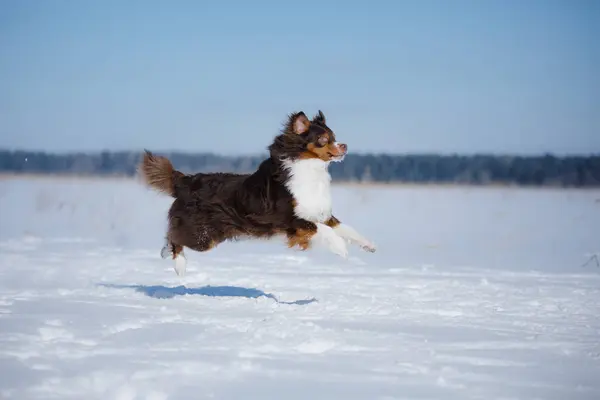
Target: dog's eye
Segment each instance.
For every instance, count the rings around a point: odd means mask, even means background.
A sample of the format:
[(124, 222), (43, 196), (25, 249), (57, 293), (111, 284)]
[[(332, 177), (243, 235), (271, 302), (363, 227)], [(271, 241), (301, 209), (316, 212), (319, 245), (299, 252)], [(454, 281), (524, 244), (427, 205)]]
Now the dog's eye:
[(318, 144), (321, 146), (325, 146), (328, 142), (329, 140), (327, 136), (320, 136), (318, 140)]

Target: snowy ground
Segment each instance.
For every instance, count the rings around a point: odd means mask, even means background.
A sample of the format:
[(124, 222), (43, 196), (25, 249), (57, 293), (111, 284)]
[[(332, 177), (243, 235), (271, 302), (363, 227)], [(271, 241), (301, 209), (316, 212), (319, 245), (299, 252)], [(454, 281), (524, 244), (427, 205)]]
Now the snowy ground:
[(281, 243), (247, 242), (226, 244), (207, 254), (189, 253), (188, 275), (180, 280), (160, 254), (168, 199), (126, 180), (0, 179), (0, 398), (9, 399), (254, 399), (600, 399), (600, 267), (582, 264), (600, 249), (600, 192), (487, 188), (337, 187), (335, 193), (336, 214), (378, 244), (375, 255), (353, 249), (347, 262), (320, 249), (305, 253), (288, 250)]

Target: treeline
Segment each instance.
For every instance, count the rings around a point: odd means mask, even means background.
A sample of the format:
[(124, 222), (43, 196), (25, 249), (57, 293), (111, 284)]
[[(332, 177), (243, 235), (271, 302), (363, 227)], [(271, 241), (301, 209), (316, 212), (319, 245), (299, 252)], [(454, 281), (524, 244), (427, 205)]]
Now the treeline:
[[(583, 187), (600, 186), (600, 155), (559, 157), (551, 155), (536, 156), (460, 155), (399, 155), (379, 154), (367, 155), (351, 154), (341, 163), (333, 163), (330, 168), (334, 181), (375, 182), (451, 183), (474, 184), (478, 185), (497, 184), (572, 187)], [(113, 175), (134, 176), (142, 152), (115, 152), (56, 154), (40, 152), (0, 150), (0, 172), (7, 173), (64, 174), (91, 175)], [(222, 156), (210, 153), (189, 154), (173, 152), (159, 153), (169, 157), (177, 169), (187, 173), (224, 171), (243, 173), (252, 172), (266, 156)]]

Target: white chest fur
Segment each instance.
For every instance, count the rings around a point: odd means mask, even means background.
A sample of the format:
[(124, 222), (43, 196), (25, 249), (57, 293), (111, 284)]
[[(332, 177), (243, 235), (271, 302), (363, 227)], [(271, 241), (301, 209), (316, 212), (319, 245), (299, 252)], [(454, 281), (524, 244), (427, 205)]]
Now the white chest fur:
[(328, 171), (328, 163), (318, 159), (305, 159), (307, 160), (288, 161), (284, 162), (284, 167), (288, 169), (290, 175), (286, 185), (296, 202), (295, 212), (296, 216), (312, 222), (325, 222), (331, 217), (332, 211), (332, 202), (330, 182), (331, 182), (331, 177)]

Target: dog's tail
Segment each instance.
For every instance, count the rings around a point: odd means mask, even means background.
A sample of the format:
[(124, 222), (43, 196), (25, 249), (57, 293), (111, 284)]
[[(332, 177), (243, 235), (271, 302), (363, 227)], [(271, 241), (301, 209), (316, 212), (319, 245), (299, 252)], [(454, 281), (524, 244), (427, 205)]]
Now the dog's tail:
[(165, 157), (152, 154), (149, 150), (145, 150), (142, 160), (139, 165), (138, 172), (146, 184), (157, 191), (162, 192), (176, 198), (176, 187), (178, 182), (185, 174), (175, 170), (170, 160)]

